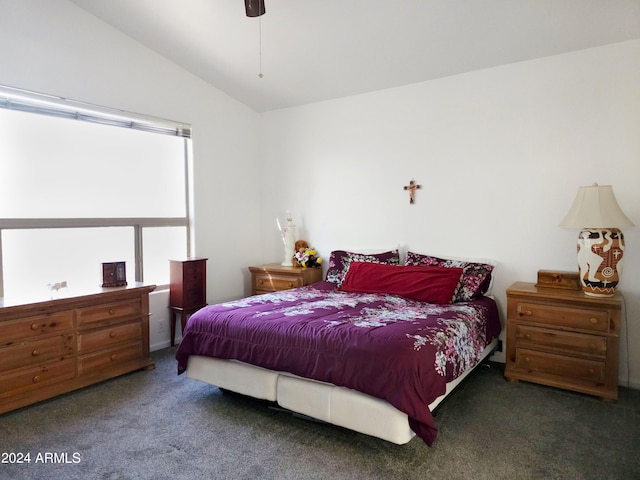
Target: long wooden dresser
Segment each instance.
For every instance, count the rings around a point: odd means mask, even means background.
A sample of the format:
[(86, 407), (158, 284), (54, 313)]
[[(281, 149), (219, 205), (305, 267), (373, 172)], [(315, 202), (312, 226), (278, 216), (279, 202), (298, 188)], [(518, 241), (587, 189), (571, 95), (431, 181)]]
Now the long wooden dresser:
[(149, 293), (156, 288), (152, 285), (137, 284), (127, 287), (99, 288), (82, 294), (65, 296), (65, 292), (61, 290), (61, 298), (23, 301), (0, 298), (0, 414), (18, 408), (142, 368), (154, 368), (154, 363), (149, 354)]

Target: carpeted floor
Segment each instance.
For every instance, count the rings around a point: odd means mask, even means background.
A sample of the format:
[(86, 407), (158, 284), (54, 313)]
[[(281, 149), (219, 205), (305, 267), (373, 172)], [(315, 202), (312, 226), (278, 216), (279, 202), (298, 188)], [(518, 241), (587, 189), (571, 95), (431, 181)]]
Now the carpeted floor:
[[(329, 425), (313, 422), (267, 408), (263, 403), (232, 394), (223, 394), (217, 388), (177, 375), (172, 347), (154, 353), (157, 369), (150, 371), (140, 371), (0, 416), (0, 463), (0, 479), (22, 480), (125, 479), (489, 479), (640, 479), (640, 391), (620, 388), (620, 401), (611, 405), (585, 395), (525, 383), (507, 384), (502, 374), (502, 364), (480, 369), (440, 407), (435, 418), (441, 433), (432, 448), (416, 438), (402, 447)], [(9, 453), (30, 453), (31, 463), (17, 464)]]

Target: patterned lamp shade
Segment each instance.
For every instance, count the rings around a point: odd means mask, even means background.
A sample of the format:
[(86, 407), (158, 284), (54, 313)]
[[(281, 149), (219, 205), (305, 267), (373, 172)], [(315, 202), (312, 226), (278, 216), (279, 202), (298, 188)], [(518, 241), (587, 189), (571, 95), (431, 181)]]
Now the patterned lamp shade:
[(622, 267), (622, 262), (625, 246), (621, 227), (633, 226), (631, 220), (624, 214), (617, 201), (613, 192), (612, 186), (595, 184), (591, 186), (581, 186), (571, 208), (560, 225), (566, 227), (581, 228), (577, 246), (580, 277), (584, 293), (593, 296), (612, 296), (618, 283)]

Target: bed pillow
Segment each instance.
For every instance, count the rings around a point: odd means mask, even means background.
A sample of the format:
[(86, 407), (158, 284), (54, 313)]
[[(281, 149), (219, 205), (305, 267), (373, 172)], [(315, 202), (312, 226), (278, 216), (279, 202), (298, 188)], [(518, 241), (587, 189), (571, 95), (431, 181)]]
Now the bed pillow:
[(490, 286), (495, 265), (485, 263), (454, 259), (448, 259), (425, 255), (409, 251), (407, 252), (406, 265), (419, 266), (419, 265), (430, 266), (436, 266), (450, 268), (462, 268), (463, 272), (454, 296), (454, 302), (470, 301), (481, 296), (487, 292)]
[(354, 261), (350, 265), (340, 289), (348, 292), (379, 293), (397, 295), (414, 300), (437, 304), (448, 304), (452, 301), (461, 276), (463, 272), (463, 268), (452, 268), (424, 266), (402, 266), (383, 264), (369, 263)]
[(326, 281), (334, 283), (340, 286), (344, 280), (345, 275), (352, 261), (384, 264), (399, 265), (400, 261), (399, 253), (398, 249), (388, 251), (379, 253), (358, 253), (341, 250), (336, 250), (331, 252), (330, 256), (328, 269), (326, 273)]

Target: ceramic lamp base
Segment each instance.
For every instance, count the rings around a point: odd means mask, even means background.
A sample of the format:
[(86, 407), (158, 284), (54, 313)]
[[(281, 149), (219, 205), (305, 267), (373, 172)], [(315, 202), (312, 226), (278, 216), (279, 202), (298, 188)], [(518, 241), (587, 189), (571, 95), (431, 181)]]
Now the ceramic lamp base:
[(582, 288), (585, 294), (591, 296), (612, 296), (618, 283), (622, 267), (622, 261), (624, 250), (624, 236), (618, 228), (604, 228), (600, 229), (586, 228), (581, 231), (577, 242), (578, 263)]
[(292, 219), (288, 218), (288, 223), (283, 230), (284, 252), (284, 258), (282, 262), (281, 261), (281, 266), (293, 266), (293, 258), (295, 254), (296, 225), (291, 224), (291, 220)]

